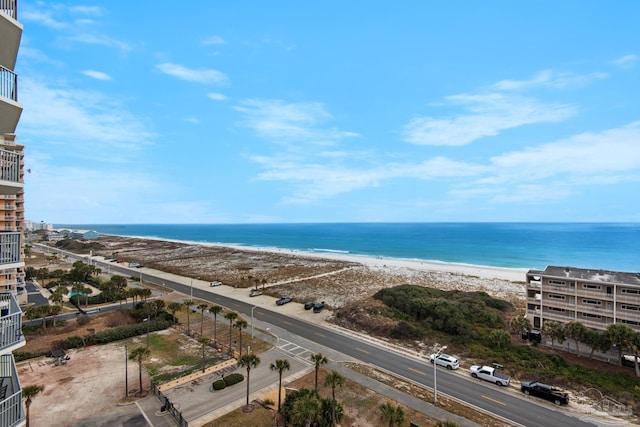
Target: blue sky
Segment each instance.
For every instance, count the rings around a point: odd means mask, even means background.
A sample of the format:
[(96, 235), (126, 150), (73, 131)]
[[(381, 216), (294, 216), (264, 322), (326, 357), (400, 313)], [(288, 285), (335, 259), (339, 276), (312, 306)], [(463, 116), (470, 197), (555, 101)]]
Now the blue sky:
[(555, 1), (347, 2), (255, 1), (53, 2), (21, 0), (19, 14), (24, 30), (16, 68), (24, 111), (16, 133), (26, 148), (26, 219), (51, 223), (182, 223), (484, 221), (640, 221), (640, 50), (639, 1)]

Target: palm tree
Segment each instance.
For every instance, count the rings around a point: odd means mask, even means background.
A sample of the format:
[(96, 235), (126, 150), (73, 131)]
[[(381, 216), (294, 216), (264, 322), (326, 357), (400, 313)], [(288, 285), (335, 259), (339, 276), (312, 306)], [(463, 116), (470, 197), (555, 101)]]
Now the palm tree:
[(247, 328), (248, 324), (245, 320), (240, 318), (234, 323), (234, 327), (238, 329), (239, 333), (239, 356), (242, 356), (242, 330)]
[(181, 310), (182, 304), (181, 304), (177, 302), (172, 302), (167, 305), (167, 309), (171, 312), (174, 322), (175, 323), (177, 323), (177, 318), (175, 317), (175, 313), (180, 310)]
[(284, 359), (279, 359), (270, 365), (270, 369), (273, 371), (277, 371), (279, 375), (278, 403), (278, 413), (281, 409), (281, 398), (282, 380), (282, 376), (283, 372), (290, 369), (290, 364), (288, 360)]
[(315, 391), (319, 390), (318, 389), (318, 380), (319, 370), (322, 364), (323, 365), (324, 365), (328, 363), (328, 359), (320, 353), (315, 353), (317, 354), (312, 354), (310, 357), (311, 361), (314, 362), (315, 366)]
[(210, 339), (205, 337), (201, 337), (200, 336), (199, 341), (202, 345), (202, 352), (203, 364), (202, 371), (204, 374), (205, 370), (205, 347), (210, 341)]
[(217, 315), (224, 309), (220, 306), (218, 305), (214, 305), (209, 308), (209, 312), (213, 314), (214, 316), (214, 344), (217, 348)]
[(394, 425), (401, 426), (404, 421), (405, 415), (403, 408), (401, 406), (397, 406), (390, 402), (387, 402), (379, 406), (381, 413), (381, 417), (383, 421), (387, 421), (389, 427), (393, 427)]
[(309, 427), (317, 421), (321, 412), (321, 404), (318, 398), (312, 395), (307, 395), (296, 401), (294, 405), (292, 421), (297, 425)]
[(145, 347), (137, 347), (132, 350), (129, 355), (129, 360), (137, 360), (139, 368), (139, 390), (138, 395), (141, 395), (143, 390), (142, 387), (142, 363), (143, 359), (149, 356), (151, 351)]
[(50, 313), (53, 317), (53, 326), (55, 329), (56, 325), (56, 316), (60, 314), (62, 310), (63, 309), (59, 306), (55, 305), (56, 306), (50, 306), (49, 309), (49, 315)]
[(332, 371), (327, 373), (325, 377), (325, 386), (330, 386), (332, 390), (332, 426), (336, 425), (335, 397), (335, 388), (343, 386), (345, 382), (345, 378), (336, 371)]
[(609, 325), (606, 330), (606, 334), (607, 334), (612, 344), (618, 348), (618, 365), (622, 367), (622, 356), (623, 348), (629, 348), (633, 337), (634, 330), (628, 326), (624, 324), (620, 323), (615, 323)]
[(30, 410), (30, 406), (34, 398), (40, 393), (44, 390), (44, 386), (38, 385), (27, 385), (22, 390), (22, 396), (25, 400), (26, 414), (26, 427), (29, 427)]
[(209, 307), (210, 306), (206, 303), (202, 303), (197, 306), (199, 310), (200, 308), (201, 314), (201, 331), (200, 335), (201, 337), (203, 336), (203, 332), (204, 316), (204, 311), (208, 309)]
[(232, 354), (232, 349), (231, 345), (232, 337), (232, 326), (233, 322), (238, 316), (238, 314), (234, 312), (230, 311), (231, 312), (227, 312), (224, 316), (225, 319), (229, 320), (230, 327), (229, 338), (229, 354)]
[(238, 363), (239, 367), (245, 367), (247, 371), (247, 388), (246, 405), (249, 406), (249, 392), (250, 370), (256, 367), (260, 364), (260, 360), (254, 353), (249, 353), (239, 358)]
[(184, 301), (183, 300), (183, 305), (187, 307), (187, 335), (190, 335), (190, 313), (191, 309), (190, 308), (193, 304), (194, 306), (194, 301), (189, 299)]
[(580, 357), (580, 352), (579, 343), (584, 341), (588, 330), (586, 326), (578, 321), (574, 320), (569, 322), (564, 325), (564, 329), (565, 335), (569, 338), (574, 340), (578, 357)]

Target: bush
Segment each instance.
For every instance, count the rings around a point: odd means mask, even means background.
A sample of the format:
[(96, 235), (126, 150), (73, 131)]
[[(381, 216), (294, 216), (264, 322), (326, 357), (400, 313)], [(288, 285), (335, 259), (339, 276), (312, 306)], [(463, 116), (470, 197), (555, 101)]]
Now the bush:
[(89, 323), (90, 321), (90, 320), (89, 316), (81, 315), (83, 316), (78, 317), (76, 321), (78, 326), (83, 326)]
[(220, 380), (214, 381), (212, 387), (213, 385), (213, 390), (221, 390), (225, 388), (226, 387), (226, 383), (225, 380), (221, 379)]
[(230, 386), (243, 381), (244, 380), (244, 376), (242, 374), (238, 373), (234, 373), (225, 377), (224, 380), (226, 386)]

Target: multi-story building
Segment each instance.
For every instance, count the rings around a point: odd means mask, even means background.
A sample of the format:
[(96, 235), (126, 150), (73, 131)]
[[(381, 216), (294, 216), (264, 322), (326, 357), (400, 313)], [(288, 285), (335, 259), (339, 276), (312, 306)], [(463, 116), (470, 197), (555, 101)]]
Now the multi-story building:
[(527, 297), (527, 316), (534, 328), (541, 328), (545, 321), (556, 321), (562, 323), (577, 320), (590, 329), (605, 330), (610, 324), (619, 323), (627, 325), (636, 331), (640, 331), (640, 273), (631, 273), (584, 269), (568, 267), (549, 266), (544, 270), (528, 270), (526, 283)]
[(0, 426), (12, 427), (25, 425), (26, 421), (22, 399), (22, 388), (19, 380), (13, 355), (14, 350), (26, 345), (22, 332), (22, 314), (19, 303), (20, 299), (26, 302), (26, 293), (23, 288), (24, 278), (23, 232), (24, 210), (24, 166), (23, 161), (24, 147), (16, 143), (17, 138), (15, 133), (22, 110), (22, 106), (18, 101), (18, 79), (14, 71), (23, 28), (18, 21), (18, 0), (0, 0)]

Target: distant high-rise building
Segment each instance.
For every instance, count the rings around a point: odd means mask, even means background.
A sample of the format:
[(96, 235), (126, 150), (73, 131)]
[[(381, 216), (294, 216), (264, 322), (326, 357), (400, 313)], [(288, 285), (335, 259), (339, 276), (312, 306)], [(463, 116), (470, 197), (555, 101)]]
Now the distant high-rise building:
[(26, 344), (22, 332), (22, 313), (19, 302), (25, 303), (27, 298), (24, 280), (24, 175), (24, 147), (18, 144), (15, 132), (23, 109), (18, 100), (18, 79), (14, 70), (23, 29), (18, 20), (17, 0), (0, 0), (0, 426), (13, 427), (24, 426), (26, 422), (22, 396), (22, 390), (12, 352)]

